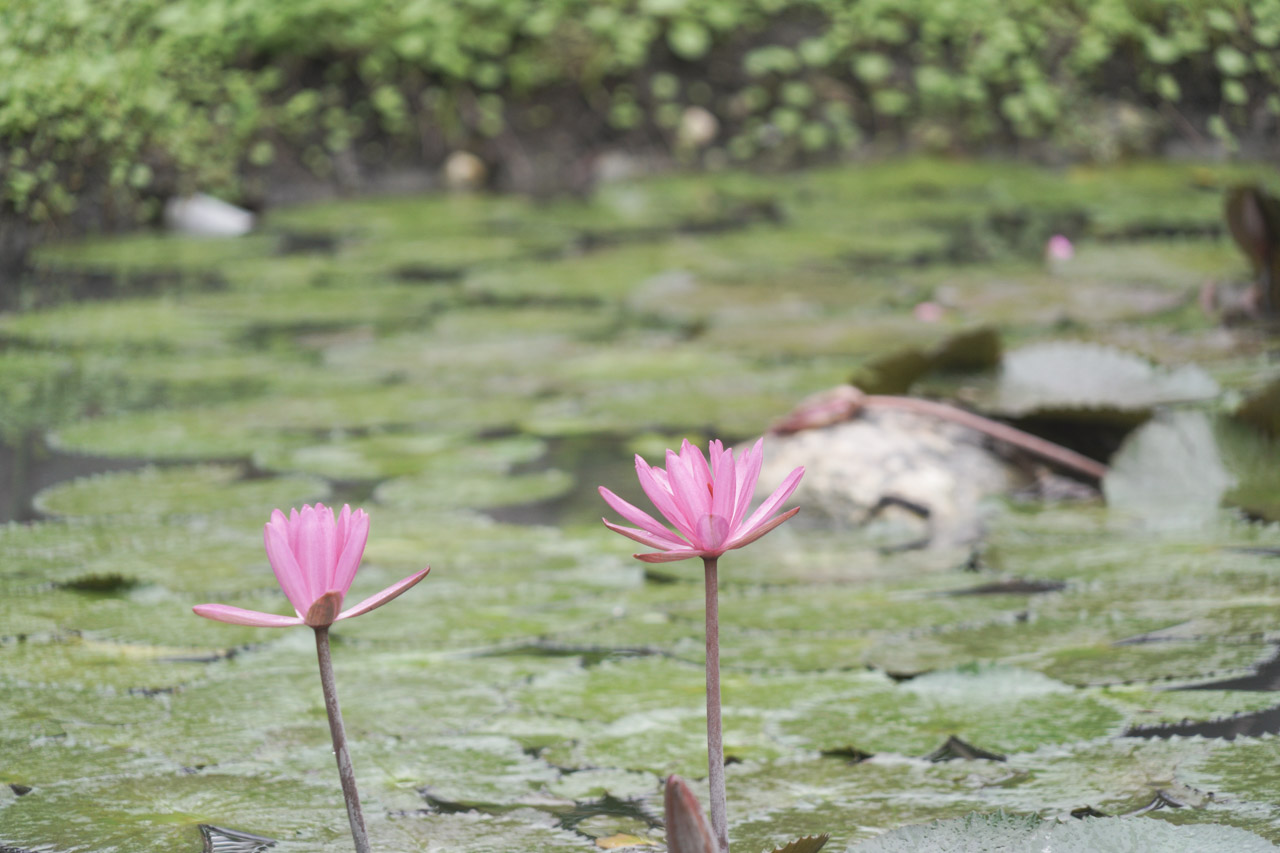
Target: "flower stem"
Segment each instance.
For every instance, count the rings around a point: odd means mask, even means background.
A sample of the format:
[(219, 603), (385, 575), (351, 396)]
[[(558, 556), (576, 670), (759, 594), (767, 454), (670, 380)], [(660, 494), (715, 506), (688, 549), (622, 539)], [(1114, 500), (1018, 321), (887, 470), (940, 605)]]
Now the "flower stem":
[(708, 745), (708, 780), (710, 792), (710, 808), (712, 828), (720, 853), (729, 853), (727, 827), (726, 796), (722, 736), (718, 625), (718, 596), (717, 557), (704, 557), (705, 579), (707, 737)]
[(329, 626), (314, 627), (322, 686), (334, 749), (353, 838), (357, 853), (370, 853), (370, 847), (365, 827), (353, 770), (347, 746), (344, 727), (338, 702), (328, 639)]

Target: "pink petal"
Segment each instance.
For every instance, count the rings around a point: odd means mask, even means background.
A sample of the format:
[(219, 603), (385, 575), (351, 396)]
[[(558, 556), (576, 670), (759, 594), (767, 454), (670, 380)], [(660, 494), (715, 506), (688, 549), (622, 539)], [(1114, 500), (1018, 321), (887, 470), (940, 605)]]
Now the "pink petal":
[(205, 618), (226, 623), (258, 627), (290, 627), (304, 624), (303, 618), (277, 615), (220, 604), (203, 604), (192, 607), (195, 613)]
[(722, 518), (728, 523), (732, 521), (735, 512), (736, 490), (737, 484), (732, 450), (725, 450), (713, 456), (713, 460), (719, 459), (714, 466), (716, 470), (710, 510), (712, 516)]
[[(636, 541), (651, 547), (667, 550), (675, 547), (671, 541), (666, 539), (661, 539), (643, 530), (621, 526), (610, 522), (606, 519), (602, 519), (603, 523), (610, 529)], [(678, 548), (686, 548), (691, 547), (688, 543), (680, 542)]]
[(289, 518), (285, 528), (288, 534), (290, 550), (295, 554), (295, 560), (298, 552), (298, 543), (300, 512), (295, 508), (291, 508)]
[(746, 533), (731, 541), (727, 546), (727, 550), (740, 548), (757, 540), (791, 518), (800, 510), (798, 506), (759, 526), (749, 529)]
[(798, 485), (804, 473), (804, 467), (799, 467), (792, 471), (779, 487), (770, 495), (743, 525), (739, 530), (739, 534), (746, 534), (753, 528), (767, 519), (774, 513), (781, 504), (787, 500)]
[(755, 491), (761, 469), (763, 457), (763, 438), (757, 440), (756, 444), (745, 452), (736, 469), (737, 479), (736, 504), (732, 520), (733, 526), (736, 530), (741, 521), (745, 518)]
[(349, 538), (350, 530), (351, 510), (349, 504), (344, 504), (342, 510), (336, 515), (335, 528), (335, 541), (337, 545), (337, 553), (341, 554)]
[(337, 531), (335, 517), (332, 509), (319, 503), (315, 505), (318, 563), (319, 571), (318, 576), (323, 579), (321, 590), (322, 594), (335, 588), (334, 573), (341, 546), (337, 538)]
[(710, 551), (722, 549), (731, 529), (726, 518), (720, 516), (708, 515), (699, 520), (699, 532), (698, 541), (694, 544), (699, 548)]
[[(680, 454), (694, 480), (705, 482), (711, 482), (713, 478), (711, 469), (700, 448), (693, 445), (687, 439), (682, 442), (682, 446)], [(709, 443), (713, 453), (717, 451), (720, 443), (717, 439)]]
[(689, 535), (692, 528), (692, 524), (674, 500), (666, 473), (649, 465), (637, 455), (637, 473), (642, 489), (662, 515), (683, 534)]
[(354, 514), (349, 514), (349, 508), (344, 506), (343, 521), (347, 529), (345, 539), (338, 539), (338, 546), (341, 550), (333, 574), (331, 589), (338, 590), (345, 594), (349, 589), (359, 566), (368, 538), (370, 523), (368, 515), (362, 510), (356, 510)]
[(671, 544), (677, 547), (682, 547), (686, 544), (648, 514), (621, 498), (605, 487), (601, 486), (597, 488), (601, 495), (610, 506), (627, 520), (637, 525), (657, 537), (669, 540)]
[(304, 576), (289, 545), (288, 532), (281, 513), (279, 521), (273, 516), (273, 521), (264, 527), (264, 542), (270, 564), (281, 588), (296, 611), (305, 612), (313, 599), (309, 595)]
[(689, 530), (681, 530), (686, 533), (695, 533), (697, 520), (710, 512), (711, 494), (708, 488), (709, 478), (697, 478), (691, 470), (692, 459), (689, 464), (669, 450), (667, 471), (676, 505), (680, 508), (685, 519), (691, 523)]
[(361, 615), (379, 607), (400, 595), (422, 580), (430, 570), (430, 566), (417, 573), (413, 574), (368, 598), (338, 615), (335, 621), (346, 619)]
[[(319, 525), (315, 508), (307, 504), (300, 512), (298, 519), (291, 524), (291, 537), (295, 542), (293, 550), (294, 556), (301, 570), (301, 577), (307, 593), (307, 606), (325, 592), (328, 586), (328, 575), (320, 570)], [(305, 614), (307, 607), (301, 608)]]

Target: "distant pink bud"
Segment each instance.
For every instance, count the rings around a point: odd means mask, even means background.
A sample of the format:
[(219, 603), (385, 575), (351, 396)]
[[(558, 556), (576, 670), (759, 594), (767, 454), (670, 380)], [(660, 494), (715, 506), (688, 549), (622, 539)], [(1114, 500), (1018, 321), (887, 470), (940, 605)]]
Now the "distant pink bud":
[(1045, 247), (1045, 258), (1051, 262), (1061, 262), (1073, 260), (1074, 255), (1074, 245), (1065, 235), (1057, 234), (1049, 238)]
[(928, 323), (935, 323), (942, 319), (945, 313), (945, 308), (936, 302), (926, 301), (916, 305), (913, 310), (913, 315), (917, 321)]

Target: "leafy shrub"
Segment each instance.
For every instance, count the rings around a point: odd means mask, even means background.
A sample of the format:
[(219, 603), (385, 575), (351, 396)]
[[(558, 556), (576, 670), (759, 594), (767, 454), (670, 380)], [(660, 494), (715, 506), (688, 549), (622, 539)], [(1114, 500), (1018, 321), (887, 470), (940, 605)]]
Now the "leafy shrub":
[(1099, 157), (1121, 153), (1128, 138), (1109, 148), (1082, 142), (1083, 133), (1116, 122), (1108, 104), (1127, 103), (1131, 138), (1191, 125), (1231, 145), (1233, 134), (1280, 115), (1280, 0), (1084, 0), (1068, 4), (1023, 0), (377, 0), (8, 0), (0, 14), (0, 213), (36, 222), (58, 221), (87, 203), (126, 222), (154, 215), (158, 198), (198, 187), (243, 198), (246, 177), (287, 150), (316, 174), (327, 175), (336, 154), (372, 145), (371, 154), (420, 151), (425, 133), (450, 146), (471, 146), (509, 131), (516, 107), (525, 108), (522, 129), (561, 121), (559, 109), (535, 108), (550, 92), (568, 92), (613, 135), (642, 131), (675, 147), (676, 126), (686, 105), (701, 105), (719, 116), (722, 154), (745, 161), (765, 156), (783, 163), (855, 148), (873, 132), (945, 149), (1024, 140), (1054, 143)]

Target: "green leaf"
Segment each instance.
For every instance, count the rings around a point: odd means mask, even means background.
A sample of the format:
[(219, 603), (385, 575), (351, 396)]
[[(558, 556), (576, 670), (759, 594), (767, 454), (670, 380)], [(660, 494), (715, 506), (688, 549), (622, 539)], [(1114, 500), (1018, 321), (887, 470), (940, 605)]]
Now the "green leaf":
[(1210, 824), (1177, 826), (1154, 818), (1089, 818), (1059, 823), (1042, 820), (1034, 816), (1018, 816), (995, 813), (905, 827), (850, 848), (850, 853), (915, 853), (924, 849), (937, 853), (979, 853), (996, 850), (1027, 851), (1052, 849), (1056, 853), (1167, 853), (1174, 850), (1194, 850), (1198, 853), (1261, 853), (1278, 849), (1268, 841), (1241, 829)]
[(830, 838), (829, 832), (817, 835), (804, 836), (774, 849), (771, 853), (818, 853)]
[(1138, 356), (1115, 349), (1094, 344), (1070, 342), (1054, 342), (1027, 346), (1005, 354), (997, 387), (994, 408), (1001, 413), (1016, 416), (1048, 411), (1109, 410), (1120, 412), (1142, 412), (1158, 404), (1207, 399), (1219, 393), (1217, 383), (1201, 368), (1191, 365), (1170, 369), (1161, 368)]
[(1204, 413), (1183, 411), (1161, 415), (1131, 433), (1111, 461), (1111, 468), (1102, 482), (1108, 505), (1114, 509), (1138, 515), (1157, 525), (1167, 527), (1207, 522), (1215, 518), (1221, 498), (1234, 483), (1234, 479), (1224, 466), (1209, 419)]
[(707, 29), (694, 19), (686, 18), (679, 18), (673, 22), (668, 32), (668, 43), (676, 55), (687, 60), (694, 60), (701, 59), (709, 49), (711, 42), (711, 36)]
[(1225, 45), (1218, 48), (1214, 55), (1217, 66), (1221, 72), (1229, 77), (1238, 77), (1244, 75), (1249, 70), (1249, 62), (1247, 57), (1240, 51), (1230, 46)]

